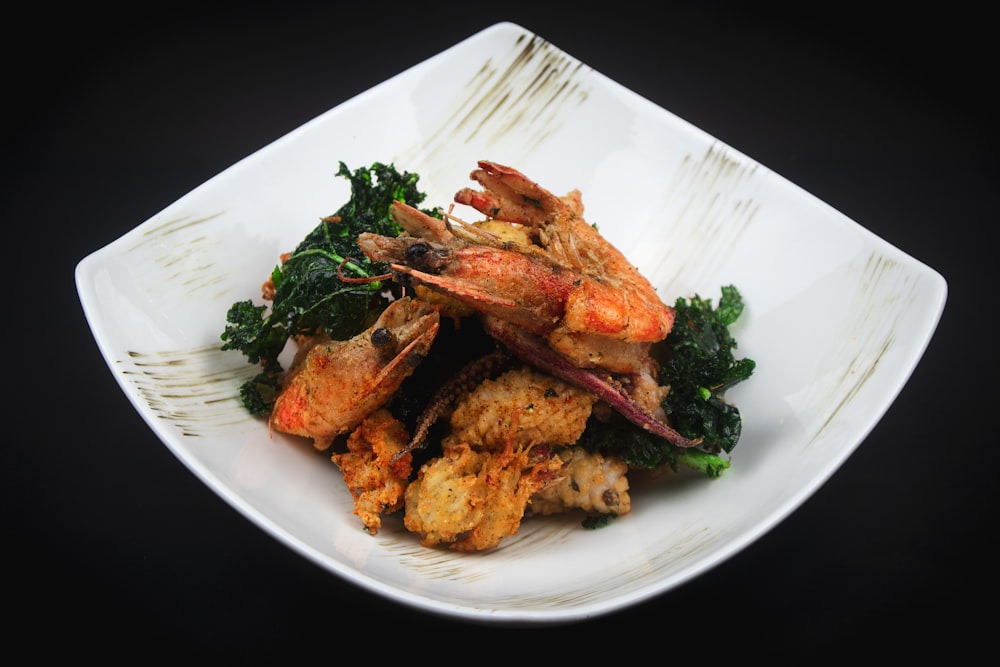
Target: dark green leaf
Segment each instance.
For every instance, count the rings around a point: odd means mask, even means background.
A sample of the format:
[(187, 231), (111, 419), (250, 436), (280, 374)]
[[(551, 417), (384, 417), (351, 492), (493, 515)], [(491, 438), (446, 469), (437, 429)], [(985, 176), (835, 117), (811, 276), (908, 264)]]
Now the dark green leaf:
[(734, 286), (723, 286), (719, 309), (713, 308), (712, 301), (696, 295), (690, 300), (678, 298), (675, 304), (676, 317), (673, 329), (666, 340), (667, 352), (660, 374), (660, 384), (670, 386), (670, 392), (662, 406), (674, 427), (689, 438), (704, 438), (703, 447), (709, 451), (731, 452), (740, 438), (742, 422), (738, 409), (725, 401), (725, 391), (749, 378), (755, 370), (755, 361), (748, 359), (736, 359), (733, 352), (738, 346), (728, 327), (743, 313), (743, 298)]

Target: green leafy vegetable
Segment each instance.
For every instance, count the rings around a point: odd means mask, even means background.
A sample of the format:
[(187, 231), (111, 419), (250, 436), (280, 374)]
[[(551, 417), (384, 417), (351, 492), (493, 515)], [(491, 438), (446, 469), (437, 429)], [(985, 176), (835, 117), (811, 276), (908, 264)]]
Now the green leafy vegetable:
[(280, 388), (279, 375), (267, 373), (260, 373), (240, 386), (240, 396), (245, 407), (253, 416), (264, 417), (269, 415), (274, 404)]
[(742, 420), (738, 409), (725, 401), (725, 391), (749, 378), (755, 370), (755, 361), (748, 359), (736, 359), (732, 351), (738, 346), (729, 329), (744, 311), (742, 297), (733, 285), (721, 287), (722, 295), (717, 309), (712, 307), (712, 301), (696, 295), (689, 301), (682, 297), (675, 302), (676, 316), (674, 326), (666, 341), (669, 351), (660, 373), (660, 384), (671, 386), (663, 407), (673, 427), (689, 437), (703, 437), (703, 447), (710, 451), (732, 451), (741, 436)]
[(595, 530), (606, 527), (617, 515), (611, 514), (597, 514), (595, 515), (587, 515), (582, 522), (583, 529), (591, 530)]
[(711, 477), (719, 477), (730, 464), (729, 460), (719, 455), (699, 448), (682, 448), (629, 422), (616, 413), (606, 420), (591, 418), (578, 444), (591, 451), (598, 451), (621, 459), (632, 469), (654, 470), (666, 466), (675, 471), (682, 467), (690, 468)]
[(245, 300), (233, 304), (227, 314), (227, 323), (221, 337), (223, 350), (239, 350), (252, 363), (259, 363), (263, 373), (241, 386), (241, 396), (247, 409), (254, 414), (266, 415), (274, 401), (275, 376), (283, 371), (279, 358), (289, 338), (324, 333), (335, 339), (344, 340), (364, 330), (390, 302), (385, 293), (395, 287), (377, 278), (389, 272), (386, 265), (370, 261), (357, 245), (357, 238), (363, 231), (394, 237), (402, 230), (390, 215), (391, 205), (396, 199), (417, 207), (426, 197), (418, 188), (418, 174), (398, 172), (392, 164), (374, 163), (369, 167), (352, 171), (341, 161), (336, 175), (350, 180), (352, 197), (335, 213), (324, 218), (271, 273), (274, 294), (269, 307)]

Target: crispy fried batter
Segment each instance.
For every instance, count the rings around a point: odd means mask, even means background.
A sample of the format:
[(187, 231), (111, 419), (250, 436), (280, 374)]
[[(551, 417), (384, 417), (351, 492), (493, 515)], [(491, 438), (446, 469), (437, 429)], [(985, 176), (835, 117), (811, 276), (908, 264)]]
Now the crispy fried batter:
[(370, 415), (352, 432), (347, 441), (348, 452), (332, 454), (331, 459), (340, 469), (355, 502), (354, 513), (361, 518), (368, 532), (375, 535), (381, 526), (381, 515), (391, 513), (402, 508), (408, 479), (412, 471), (412, 454), (406, 453), (393, 462), (393, 455), (404, 448), (409, 443), (409, 436), (404, 425), (385, 409), (380, 409)]
[(629, 468), (619, 459), (605, 457), (597, 453), (589, 452), (578, 445), (558, 450), (558, 456), (566, 463), (561, 478), (542, 489), (531, 498), (526, 515), (547, 515), (564, 512), (578, 508), (590, 513), (623, 515), (630, 511), (629, 483), (626, 474)]
[(563, 465), (558, 458), (539, 457), (537, 452), (529, 450), (514, 452), (510, 446), (500, 451), (477, 451), (467, 444), (460, 443), (446, 450), (444, 455), (425, 464), (406, 491), (404, 526), (419, 535), (423, 546), (446, 546), (458, 551), (480, 551), (497, 546), (503, 538), (517, 534), (529, 498), (548, 483)]
[(549, 454), (554, 447), (576, 441), (584, 430), (596, 397), (567, 383), (524, 366), (507, 372), (494, 380), (486, 379), (457, 405), (451, 416), (452, 431), (442, 442), (444, 455), (425, 464), (407, 490), (404, 526), (419, 535), (424, 546), (447, 545), (462, 552), (493, 548), (504, 538), (517, 533), (530, 497), (561, 476), (562, 460)]
[(486, 380), (473, 392), (457, 405), (451, 416), (451, 433), (443, 441), (444, 447), (463, 442), (476, 444), (491, 449), (501, 449), (509, 443), (518, 451), (538, 444), (563, 445), (575, 443), (583, 432), (596, 399), (595, 395), (560, 380), (527, 367), (509, 371), (494, 380)]

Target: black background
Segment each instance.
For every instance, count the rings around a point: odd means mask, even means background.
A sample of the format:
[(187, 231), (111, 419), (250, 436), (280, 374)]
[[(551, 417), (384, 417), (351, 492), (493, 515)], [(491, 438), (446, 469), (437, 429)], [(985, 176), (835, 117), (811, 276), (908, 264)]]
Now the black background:
[[(995, 254), (997, 151), (995, 84), (986, 17), (955, 3), (927, 13), (805, 4), (801, 10), (760, 3), (659, 4), (642, 11), (622, 2), (548, 10), (543, 3), (401, 5), (329, 3), (159, 4), (120, 9), (28, 10), (8, 15), (5, 45), (5, 136), (2, 219), (9, 240), (4, 347), (14, 366), (5, 378), (8, 432), (2, 451), (6, 637), (40, 655), (57, 650), (75, 656), (197, 657), (256, 663), (315, 656), (322, 660), (407, 660), (418, 655), (441, 660), (610, 659), (794, 659), (947, 655), (954, 658), (988, 644), (997, 577), (991, 544), (997, 525)], [(945, 276), (950, 294), (939, 328), (910, 381), (877, 427), (837, 473), (793, 515), (735, 557), (683, 586), (635, 607), (581, 623), (538, 629), (502, 629), (431, 617), (365, 593), (290, 551), (229, 507), (177, 461), (131, 408), (97, 350), (79, 304), (73, 274), (77, 262), (153, 215), (216, 173), (342, 101), (502, 19), (515, 22), (781, 174)]]

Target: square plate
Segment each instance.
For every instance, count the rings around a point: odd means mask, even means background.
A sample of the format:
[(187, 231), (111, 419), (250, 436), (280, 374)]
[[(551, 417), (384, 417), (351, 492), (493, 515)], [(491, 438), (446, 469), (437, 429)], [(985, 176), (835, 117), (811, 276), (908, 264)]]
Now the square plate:
[[(851, 455), (892, 404), (922, 356), (944, 309), (947, 287), (943, 277), (780, 176), (515, 24), (498, 23), (330, 110), (227, 169), (112, 243), (81, 260), (76, 271), (77, 290), (97, 344), (124, 393), (165, 445), (199, 478), (241, 513), (294, 550), (350, 582), (400, 603), (443, 616), (516, 625), (577, 621), (620, 609), (672, 589), (737, 553), (794, 511)], [(747, 307), (734, 329), (739, 355), (757, 361), (755, 376), (726, 395), (743, 413), (744, 429), (730, 468), (718, 480), (679, 474), (653, 484), (633, 483), (633, 511), (601, 530), (583, 530), (578, 515), (525, 520), (519, 533), (488, 553), (466, 554), (425, 548), (391, 516), (375, 537), (365, 533), (337, 468), (307, 442), (274, 434), (243, 410), (237, 387), (257, 371), (239, 352), (220, 350), (227, 309), (235, 301), (254, 298), (278, 257), (350, 197), (349, 183), (335, 176), (339, 160), (353, 170), (379, 160), (418, 174), (429, 205), (447, 206), (480, 158), (514, 166), (555, 193), (581, 189), (588, 218), (654, 282), (666, 302), (696, 294), (718, 301), (722, 284), (736, 285)]]

